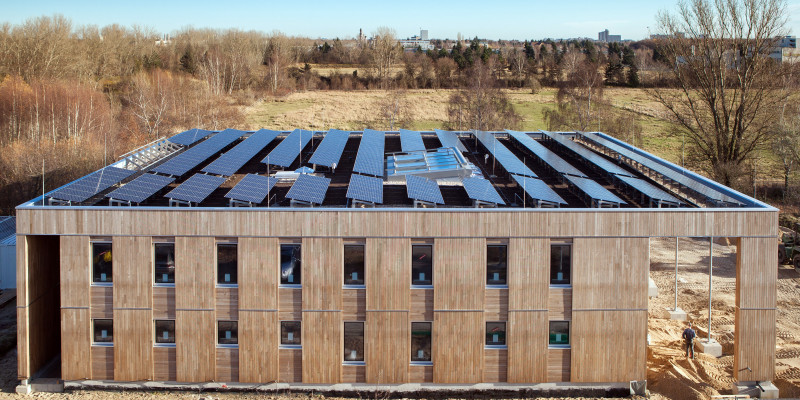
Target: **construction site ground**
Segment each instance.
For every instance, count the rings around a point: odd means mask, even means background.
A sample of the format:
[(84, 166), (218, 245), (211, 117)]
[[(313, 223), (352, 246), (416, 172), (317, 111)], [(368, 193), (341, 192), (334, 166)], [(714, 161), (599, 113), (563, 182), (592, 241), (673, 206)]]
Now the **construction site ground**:
[[(647, 363), (647, 384), (651, 399), (706, 399), (714, 395), (732, 394), (733, 372), (733, 345), (736, 251), (736, 245), (723, 239), (715, 241), (713, 255), (712, 336), (722, 344), (723, 356), (719, 358), (699, 353), (695, 359), (687, 359), (681, 346), (681, 335), (686, 323), (666, 319), (662, 311), (675, 305), (675, 238), (652, 238), (650, 248), (650, 274), (659, 289), (659, 296), (650, 298), (648, 327), (650, 339)], [(800, 275), (791, 265), (779, 266), (778, 271), (778, 300), (775, 377), (773, 383), (779, 388), (781, 397), (800, 397)], [(681, 238), (679, 245), (678, 306), (683, 309), (694, 324), (700, 338), (706, 338), (708, 327), (708, 286), (709, 240), (704, 238)], [(260, 393), (108, 391), (94, 390), (62, 393), (37, 393), (31, 396), (38, 399), (70, 399), (77, 398), (100, 399), (110, 398), (121, 399), (261, 399), (265, 398), (280, 399), (324, 398), (315, 394)], [(11, 349), (0, 358), (0, 399), (27, 399), (32, 397), (13, 393), (17, 384), (16, 349)], [(0, 332), (15, 331), (16, 306), (13, 300), (0, 309)], [(365, 393), (363, 398), (386, 397), (387, 393)], [(475, 398), (475, 394), (465, 393), (465, 397)]]

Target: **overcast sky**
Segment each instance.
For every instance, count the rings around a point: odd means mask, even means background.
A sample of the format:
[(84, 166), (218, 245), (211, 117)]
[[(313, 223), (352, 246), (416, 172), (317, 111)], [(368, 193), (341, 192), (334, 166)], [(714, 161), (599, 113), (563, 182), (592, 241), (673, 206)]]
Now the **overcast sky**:
[[(326, 38), (354, 38), (360, 27), (368, 37), (379, 26), (394, 28), (400, 38), (419, 34), (420, 28), (428, 30), (430, 38), (455, 38), (460, 32), (465, 38), (512, 39), (569, 38), (582, 37), (597, 38), (597, 33), (607, 28), (611, 34), (621, 34), (623, 39), (641, 39), (656, 31), (655, 16), (661, 10), (675, 10), (677, 0), (562, 1), (510, 0), (500, 2), (463, 0), (459, 1), (345, 1), (329, 2), (317, 0), (293, 1), (233, 1), (196, 1), (147, 0), (125, 1), (4, 0), (0, 21), (17, 24), (29, 18), (44, 15), (62, 14), (72, 20), (75, 25), (89, 24), (102, 26), (116, 23), (128, 26), (135, 25), (150, 27), (161, 33), (170, 33), (185, 27), (233, 28), (269, 32), (275, 30), (291, 35)], [(788, 2), (790, 34), (800, 34), (800, 0)]]

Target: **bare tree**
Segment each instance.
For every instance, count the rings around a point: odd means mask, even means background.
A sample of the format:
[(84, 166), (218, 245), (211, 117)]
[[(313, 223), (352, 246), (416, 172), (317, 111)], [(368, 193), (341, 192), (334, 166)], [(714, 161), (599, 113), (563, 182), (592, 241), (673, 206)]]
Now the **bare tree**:
[(372, 65), (376, 72), (382, 89), (386, 89), (392, 76), (391, 72), (394, 65), (398, 62), (399, 58), (402, 53), (402, 49), (397, 40), (395, 31), (387, 27), (380, 27), (373, 33), (371, 53), (371, 59)]
[(451, 95), (448, 105), (448, 129), (461, 130), (469, 129), (486, 130), (515, 129), (519, 126), (521, 118), (515, 110), (505, 94), (497, 86), (497, 80), (491, 64), (496, 61), (492, 57), (486, 65), (478, 59), (468, 73), (470, 77), (469, 86)]
[(268, 67), (267, 78), (268, 84), (273, 94), (277, 93), (279, 89), (285, 87), (288, 79), (287, 68), (294, 60), (289, 38), (276, 30), (268, 37), (266, 46), (263, 53), (263, 64)]
[(558, 82), (558, 91), (556, 95), (557, 108), (546, 112), (545, 116), (548, 121), (549, 129), (587, 130), (593, 122), (598, 106), (598, 101), (602, 98), (604, 85), (602, 76), (599, 71), (599, 62), (590, 60), (577, 50), (573, 49), (564, 55), (564, 68), (568, 79)]
[(745, 172), (746, 161), (767, 141), (781, 101), (781, 96), (777, 88), (781, 72), (769, 55), (775, 44), (775, 38), (785, 34), (786, 6), (784, 0), (693, 0), (679, 3), (677, 14), (662, 12), (659, 16), (659, 29), (666, 38), (657, 40), (680, 90), (657, 89), (649, 91), (653, 98), (665, 106), (674, 120), (685, 132), (689, 143), (704, 160), (704, 166), (713, 178), (728, 185)]
[(148, 136), (149, 140), (154, 140), (158, 138), (159, 134), (159, 129), (165, 118), (170, 107), (170, 93), (173, 91), (168, 86), (168, 77), (166, 73), (157, 69), (152, 73), (141, 72), (134, 77), (132, 81), (132, 89), (130, 99), (132, 107), (132, 112), (138, 120), (140, 126)]

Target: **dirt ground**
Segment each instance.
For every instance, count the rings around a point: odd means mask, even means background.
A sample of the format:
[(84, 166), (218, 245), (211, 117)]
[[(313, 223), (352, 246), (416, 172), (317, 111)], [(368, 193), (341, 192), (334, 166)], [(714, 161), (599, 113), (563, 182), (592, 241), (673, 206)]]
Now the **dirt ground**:
[[(685, 323), (663, 319), (662, 310), (674, 307), (675, 239), (653, 238), (651, 242), (651, 275), (659, 289), (659, 296), (650, 299), (648, 324), (651, 343), (648, 350), (648, 386), (652, 399), (704, 399), (716, 394), (731, 394), (733, 367), (733, 344), (736, 247), (718, 240), (714, 246), (714, 264), (711, 335), (723, 345), (723, 357), (715, 358), (698, 352), (695, 360), (687, 360), (682, 350), (680, 336)], [(800, 397), (800, 275), (791, 266), (779, 266), (778, 271), (778, 297), (776, 367), (776, 378), (773, 383), (779, 388), (781, 397)], [(78, 391), (60, 394), (38, 393), (28, 397), (14, 394), (16, 383), (16, 350), (10, 350), (0, 360), (0, 399), (72, 399), (77, 398), (100, 399), (216, 399), (225, 400), (264, 399), (323, 399), (317, 395), (245, 393), (150, 392)], [(687, 312), (701, 339), (707, 337), (708, 317), (708, 240), (683, 238), (679, 244), (679, 269), (678, 306)], [(0, 326), (11, 327), (15, 314), (14, 301), (0, 310)]]

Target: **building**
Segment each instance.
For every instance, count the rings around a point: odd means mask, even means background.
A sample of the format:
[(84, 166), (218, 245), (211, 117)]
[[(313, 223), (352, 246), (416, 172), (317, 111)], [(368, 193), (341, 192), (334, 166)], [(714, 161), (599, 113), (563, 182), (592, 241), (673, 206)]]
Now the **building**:
[(0, 217), (0, 289), (11, 289), (16, 288), (16, 237), (15, 233), (16, 217), (5, 216), (7, 217)]
[(800, 51), (798, 51), (795, 36), (785, 36), (776, 39), (777, 41), (776, 45), (772, 50), (769, 56), (782, 64), (784, 62), (793, 63), (800, 61)]
[(610, 35), (608, 29), (605, 29), (605, 30), (598, 33), (598, 41), (603, 42), (609, 43), (614, 42), (622, 42), (621, 35)]
[(428, 30), (420, 30), (420, 35), (415, 35), (409, 38), (397, 40), (404, 49), (411, 49), (411, 50), (420, 48), (424, 51), (431, 50), (435, 50), (434, 46), (430, 42), (428, 35)]
[[(70, 384), (91, 385), (99, 381), (156, 382), (188, 382), (292, 388), (299, 384), (351, 384), (354, 390), (371, 390), (378, 384), (418, 383), (413, 390), (425, 390), (429, 384), (463, 385), (477, 383), (503, 383), (501, 390), (537, 387), (537, 383), (620, 385), (646, 380), (649, 247), (650, 237), (726, 237), (738, 245), (733, 374), (737, 382), (771, 381), (774, 377), (775, 351), (777, 209), (601, 133), (399, 131), (208, 131), (195, 129), (150, 144), (114, 164), (17, 207), (19, 377), (25, 386), (33, 376), (55, 375)], [(60, 370), (46, 371), (51, 360), (60, 360)]]

